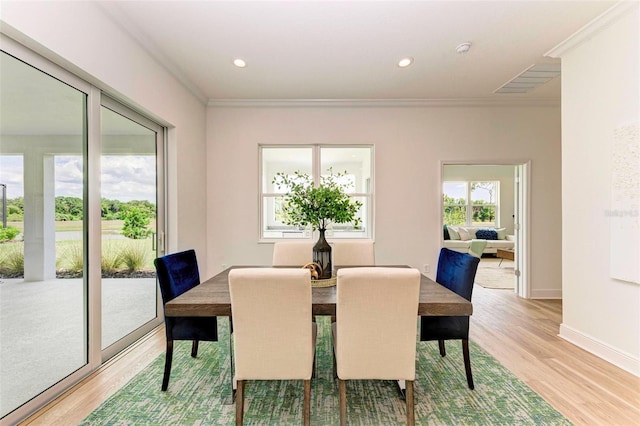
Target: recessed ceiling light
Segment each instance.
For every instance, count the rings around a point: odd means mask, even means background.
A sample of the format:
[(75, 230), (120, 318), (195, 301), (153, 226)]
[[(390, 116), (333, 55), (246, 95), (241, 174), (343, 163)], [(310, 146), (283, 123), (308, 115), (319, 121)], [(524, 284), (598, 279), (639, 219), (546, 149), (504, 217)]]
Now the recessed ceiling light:
[(237, 58), (233, 60), (233, 63), (236, 67), (243, 68), (247, 66), (246, 62), (243, 59)]
[(406, 58), (402, 58), (398, 63), (398, 66), (402, 68), (410, 66), (413, 62), (413, 58), (411, 57), (404, 57)]
[(469, 51), (471, 46), (471, 42), (463, 42), (456, 47), (456, 52), (460, 54), (463, 54)]

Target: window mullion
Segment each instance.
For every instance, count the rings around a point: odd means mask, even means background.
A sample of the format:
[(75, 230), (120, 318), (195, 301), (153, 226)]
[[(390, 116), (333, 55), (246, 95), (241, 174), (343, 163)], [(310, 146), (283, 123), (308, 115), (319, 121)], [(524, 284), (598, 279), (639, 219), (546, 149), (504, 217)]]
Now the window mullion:
[(321, 167), (321, 145), (313, 145), (312, 156), (312, 175), (313, 181), (316, 186), (320, 184), (322, 172)]
[(471, 226), (472, 222), (473, 210), (471, 196), (471, 182), (466, 182), (466, 192), (467, 190), (466, 199), (466, 224), (467, 226)]

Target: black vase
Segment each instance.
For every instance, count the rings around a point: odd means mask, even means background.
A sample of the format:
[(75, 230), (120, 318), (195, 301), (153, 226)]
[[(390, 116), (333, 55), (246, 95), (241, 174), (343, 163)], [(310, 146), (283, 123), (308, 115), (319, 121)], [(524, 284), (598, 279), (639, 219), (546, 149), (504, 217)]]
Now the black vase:
[(313, 261), (321, 265), (322, 269), (322, 273), (319, 279), (327, 279), (331, 278), (332, 274), (332, 264), (331, 259), (332, 249), (328, 242), (326, 241), (325, 236), (325, 229), (319, 229), (320, 235), (318, 240), (313, 248)]

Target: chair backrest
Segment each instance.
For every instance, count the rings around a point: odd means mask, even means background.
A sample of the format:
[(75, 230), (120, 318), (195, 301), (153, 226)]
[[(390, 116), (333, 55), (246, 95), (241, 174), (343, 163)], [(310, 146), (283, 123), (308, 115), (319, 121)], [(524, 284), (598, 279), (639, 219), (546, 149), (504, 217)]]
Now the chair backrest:
[(315, 243), (310, 241), (284, 241), (274, 243), (272, 265), (275, 266), (302, 266), (313, 261), (313, 247)]
[(420, 287), (420, 274), (418, 270), (409, 268), (362, 267), (339, 269), (337, 275), (336, 338), (335, 347), (338, 378), (345, 380), (349, 379), (414, 380), (415, 370), (417, 322)]
[(473, 285), (477, 269), (480, 259), (471, 255), (454, 251), (446, 248), (442, 248), (440, 254), (437, 267), (436, 282), (444, 286), (470, 301), (472, 295)]
[(470, 243), (469, 250), (469, 254), (475, 257), (480, 258), (481, 258), (485, 248), (487, 244), (487, 240), (481, 239), (472, 239)]
[(296, 268), (242, 268), (229, 271), (229, 287), (231, 300), (234, 334), (234, 351), (237, 380), (266, 380), (311, 379), (315, 349), (313, 345), (312, 306), (310, 275), (308, 270)]
[(333, 258), (333, 265), (340, 266), (371, 266), (375, 265), (375, 253), (373, 241), (336, 241), (332, 244)]
[(155, 266), (163, 300), (165, 304), (188, 290), (200, 284), (200, 278), (196, 255), (195, 251), (192, 249), (163, 256), (154, 260)]

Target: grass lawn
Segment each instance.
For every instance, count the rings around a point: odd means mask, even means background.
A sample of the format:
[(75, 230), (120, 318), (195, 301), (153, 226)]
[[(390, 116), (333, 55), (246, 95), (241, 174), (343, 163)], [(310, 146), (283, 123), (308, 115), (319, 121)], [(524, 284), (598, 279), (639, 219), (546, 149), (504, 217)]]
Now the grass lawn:
[[(55, 228), (56, 232), (73, 231), (82, 231), (83, 227), (83, 221), (55, 221)], [(105, 220), (101, 222), (103, 233), (107, 233), (111, 234), (118, 233), (122, 230), (124, 220)], [(19, 229), (22, 233), (24, 228), (24, 222), (20, 221), (21, 222), (8, 222), (7, 225)], [(152, 229), (155, 227), (155, 222), (153, 219), (150, 225)]]
[[(111, 238), (102, 240), (102, 270), (117, 270), (127, 268), (127, 263), (137, 265), (135, 270), (154, 270), (153, 261), (154, 255), (151, 238), (136, 240), (125, 238)], [(56, 242), (56, 269), (75, 270), (82, 270), (83, 258), (82, 242), (78, 240), (61, 240)], [(6, 266), (9, 265), (18, 265), (23, 262), (24, 243), (20, 241), (13, 241), (0, 244), (0, 264), (5, 268), (19, 268), (19, 266)], [(108, 235), (120, 234), (124, 221), (114, 220), (112, 221), (102, 221), (102, 235)], [(82, 231), (83, 221), (56, 221), (56, 232), (75, 231)], [(7, 223), (23, 231), (24, 222)], [(155, 221), (150, 225), (155, 228)]]

